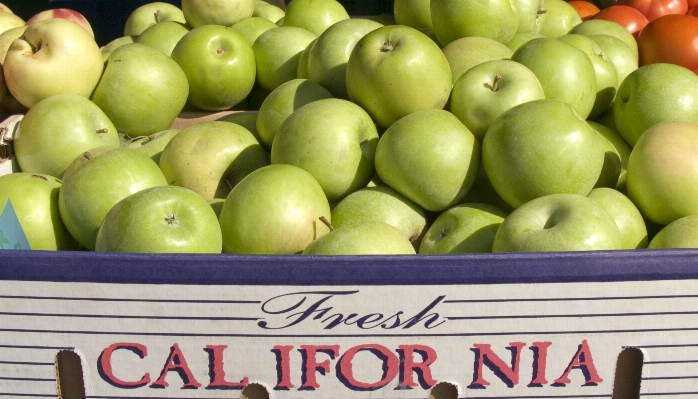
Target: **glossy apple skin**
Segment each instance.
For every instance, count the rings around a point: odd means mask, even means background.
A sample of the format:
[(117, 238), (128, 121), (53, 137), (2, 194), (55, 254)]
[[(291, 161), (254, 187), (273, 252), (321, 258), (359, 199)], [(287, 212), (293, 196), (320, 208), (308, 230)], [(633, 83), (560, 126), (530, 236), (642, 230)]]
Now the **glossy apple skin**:
[(24, 26), (18, 27), (10, 29), (0, 34), (0, 65), (3, 64), (7, 53), (11, 45), (14, 41), (22, 36), (27, 27), (26, 25)]
[(447, 59), (452, 72), (452, 80), (454, 84), (464, 73), (473, 67), (487, 61), (502, 60), (511, 58), (513, 51), (503, 44), (492, 39), (481, 37), (466, 37), (455, 40), (443, 48), (442, 50)]
[(292, 113), (280, 127), (274, 138), (271, 149), (271, 164), (289, 164), (297, 166), (309, 172), (319, 182), (329, 202), (337, 202), (352, 192), (366, 186), (375, 172), (374, 162), (375, 150), (378, 140), (378, 134), (375, 125), (367, 113), (360, 107), (346, 100), (330, 98), (311, 102)]
[(252, 46), (258, 37), (263, 33), (271, 29), (279, 27), (276, 24), (264, 18), (258, 17), (251, 17), (233, 24), (231, 28), (243, 36), (248, 42)]
[(162, 52), (167, 56), (171, 56), (173, 50), (176, 45), (187, 32), (191, 31), (187, 26), (179, 22), (173, 21), (166, 21), (150, 26), (135, 38), (134, 42), (147, 45), (156, 49)]
[(271, 91), (282, 84), (297, 77), (298, 66), (301, 54), (317, 36), (313, 33), (301, 28), (289, 26), (283, 26), (263, 32), (254, 43), (252, 47), (256, 61), (257, 71), (257, 83), (266, 90)]
[(626, 181), (629, 198), (635, 203), (642, 214), (651, 221), (663, 225), (667, 225), (677, 219), (698, 213), (698, 126), (688, 122), (668, 121), (656, 124), (647, 130), (636, 143), (629, 157)]
[(458, 204), (441, 213), (429, 228), (424, 237), (419, 248), (418, 254), (448, 254), (471, 253), (491, 253), (495, 235), (507, 215), (503, 210), (491, 205), (474, 203)]
[(242, 20), (252, 17), (254, 10), (254, 0), (183, 0), (181, 3), (183, 13), (187, 23), (193, 28), (196, 28), (205, 25), (218, 25), (228, 27)]
[(340, 227), (310, 243), (303, 251), (303, 255), (416, 255), (415, 250), (409, 240), (396, 228), (383, 222), (375, 221), (364, 221)]
[(472, 186), (480, 164), (480, 145), (473, 134), (452, 114), (443, 110), (424, 110), (408, 115), (392, 125), (383, 133), (376, 149), (376, 171), (381, 180), (428, 211), (442, 211), (454, 205), (463, 199)]
[(76, 159), (64, 176), (63, 184), (59, 194), (59, 209), (61, 217), (71, 235), (84, 247), (91, 251), (95, 249), (97, 232), (104, 218), (112, 207), (124, 198), (147, 188), (167, 185), (167, 181), (155, 162), (146, 155), (138, 151), (126, 148), (112, 148), (96, 155), (88, 160), (82, 156)]
[(189, 83), (189, 104), (203, 110), (212, 111), (228, 109), (236, 105), (246, 98), (254, 86), (256, 73), (255, 57), (252, 48), (244, 37), (233, 30), (222, 26), (206, 25), (191, 30), (177, 43), (172, 53), (172, 58), (181, 68), (186, 76)]
[(17, 15), (11, 13), (1, 12), (0, 15), (0, 34), (10, 29), (18, 27), (25, 25), (25, 21)]
[(248, 130), (238, 125), (220, 121), (213, 121), (196, 124), (182, 130), (172, 138), (162, 151), (159, 164), (169, 184), (185, 187), (194, 191), (206, 199), (226, 198), (232, 187), (253, 171), (269, 164), (268, 154)]
[(249, 111), (245, 112), (240, 112), (234, 113), (220, 120), (226, 122), (227, 122), (239, 125), (250, 131), (257, 141), (261, 143), (259, 135), (256, 126), (258, 118), (258, 111)]
[(103, 76), (91, 98), (107, 115), (121, 133), (125, 133), (132, 137), (147, 135), (168, 129), (186, 104), (189, 87), (187, 77), (177, 63), (158, 50), (143, 44), (134, 43), (121, 46), (111, 54), (106, 64)]
[(482, 149), (482, 157), (485, 170), (495, 190), (507, 203), (516, 208), (533, 199), (550, 194), (568, 193), (586, 196), (594, 186), (603, 167), (605, 149), (604, 144), (597, 132), (566, 103), (556, 100), (545, 99), (528, 102), (517, 106), (505, 112), (493, 122), (484, 139)]
[(446, 46), (453, 41), (460, 38), (473, 36), (490, 38), (502, 43), (507, 42), (512, 39), (519, 26), (519, 20), (513, 4), (507, 0), (470, 1), (432, 0), (430, 4), (431, 17), (435, 35), (442, 46)]
[(598, 35), (607, 35), (615, 37), (623, 41), (630, 49), (634, 55), (635, 58), (638, 59), (638, 45), (634, 36), (622, 26), (614, 22), (605, 20), (595, 19), (591, 19), (583, 22), (572, 29), (569, 33), (580, 34), (587, 36)]
[(493, 252), (539, 252), (613, 250), (622, 249), (621, 234), (612, 216), (598, 203), (584, 196), (573, 194), (553, 194), (537, 198), (519, 207), (506, 217), (496, 234), (493, 246)]
[[(587, 121), (591, 127), (599, 133), (607, 143), (604, 166), (603, 170), (596, 185), (598, 187), (606, 187), (615, 188), (620, 191), (624, 192), (626, 179), (627, 164), (631, 149), (618, 132), (609, 127), (593, 121)], [(615, 183), (609, 178), (605, 183), (602, 178), (605, 171), (608, 175), (613, 174)], [(614, 170), (611, 174), (606, 170), (612, 167)]]
[(416, 29), (427, 28), (433, 28), (431, 17), (430, 4), (430, 0), (395, 0), (393, 6), (393, 12), (395, 20), (395, 24), (409, 26)]
[(314, 101), (324, 99), (333, 98), (332, 94), (325, 88), (319, 84), (306, 79), (294, 79), (284, 83), (275, 89), (266, 97), (259, 110), (258, 116), (256, 120), (256, 129), (260, 137), (260, 141), (267, 149), (271, 149), (274, 138), (283, 122), (294, 112), (301, 107)]
[(628, 75), (639, 67), (637, 58), (633, 54), (632, 50), (621, 40), (613, 36), (607, 35), (592, 35), (587, 36), (597, 43), (606, 56), (613, 64), (615, 66), (618, 77), (618, 87), (623, 82)]
[(576, 26), (583, 22), (577, 11), (569, 4), (565, 1), (561, 0), (546, 0), (545, 7), (546, 13), (538, 33), (548, 38), (556, 38), (569, 33)]
[(698, 232), (698, 215), (690, 215), (678, 219), (664, 227), (655, 235), (649, 244), (648, 248), (652, 249), (673, 248), (698, 248), (698, 235), (695, 233)]
[(538, 33), (527, 33), (519, 32), (508, 42), (504, 44), (514, 52), (522, 45), (527, 42), (531, 40), (545, 37)]
[(100, 50), (102, 54), (105, 63), (113, 51), (120, 47), (124, 45), (133, 43), (137, 36), (125, 36), (114, 39), (106, 45), (101, 48)]
[(131, 12), (124, 26), (124, 36), (138, 36), (149, 27), (157, 23), (168, 21), (175, 21), (183, 24), (187, 22), (181, 9), (172, 4), (164, 2), (153, 2), (142, 5)]
[(285, 16), (285, 11), (278, 7), (265, 1), (261, 0), (255, 0), (254, 9), (252, 17), (258, 17), (266, 19), (274, 24), (278, 21)]
[(334, 0), (293, 0), (287, 4), (285, 15), (283, 21), (283, 26), (292, 26), (302, 28), (309, 31), (318, 36), (331, 26), (340, 21), (349, 19), (349, 15), (342, 5), (342, 4)]
[(427, 36), (413, 28), (397, 25), (382, 27), (370, 32), (358, 41), (349, 58), (346, 79), (349, 99), (364, 108), (378, 125), (387, 127), (404, 116), (417, 111), (427, 109), (442, 109), (446, 103), (452, 87), (452, 75), (448, 61), (438, 46)]
[(639, 68), (630, 74), (619, 87), (617, 99), (614, 103), (614, 117), (617, 128), (622, 137), (633, 147), (641, 135), (648, 129), (659, 122), (672, 120), (677, 121), (683, 121), (698, 124), (698, 76), (686, 68), (672, 64), (652, 64)]
[(542, 38), (532, 40), (524, 44), (512, 55), (511, 60), (521, 63), (530, 69), (538, 78), (544, 90), (546, 99), (555, 99), (571, 104), (582, 118), (587, 118), (593, 109), (596, 98), (596, 75), (593, 63), (583, 51), (567, 43), (556, 39)]
[(102, 55), (97, 44), (87, 31), (79, 25), (69, 20), (57, 18), (38, 22), (27, 27), (22, 39), (15, 40), (8, 51), (3, 66), (8, 89), (21, 104), (28, 108), (45, 98), (58, 94), (74, 94), (89, 98), (101, 77), (104, 65)]
[(220, 222), (223, 238), (223, 253), (258, 254), (292, 254), (302, 252), (309, 243), (329, 232), (329, 228), (318, 218), (324, 217), (331, 222), (331, 213), (329, 204), (321, 187), (309, 172), (292, 165), (278, 164), (261, 168), (253, 172), (234, 188), (226, 199), (221, 211)]
[(88, 20), (79, 12), (65, 8), (57, 8), (43, 11), (33, 16), (25, 22), (27, 26), (37, 22), (54, 18), (61, 18), (73, 21), (83, 27), (94, 39), (94, 32)]
[(517, 33), (538, 33), (541, 29), (547, 15), (546, 6), (548, 1), (544, 0), (514, 0), (513, 3), (514, 7), (517, 11), (517, 15), (519, 22)]
[(0, 177), (0, 214), (2, 214), (9, 198), (32, 250), (77, 250), (78, 244), (65, 227), (58, 211), (58, 196), (62, 184), (60, 180), (52, 176), (27, 173), (12, 173)]
[(637, 249), (646, 248), (648, 244), (648, 232), (643, 218), (640, 212), (629, 198), (617, 190), (610, 188), (594, 188), (587, 197), (600, 204), (613, 218), (621, 234), (622, 245), (622, 249)]
[(102, 252), (159, 253), (222, 253), (222, 236), (217, 217), (211, 205), (201, 196), (185, 188), (173, 186), (163, 186), (145, 189), (127, 197), (115, 204), (106, 215), (97, 233), (95, 251)]
[(117, 129), (103, 111), (95, 104), (84, 97), (73, 95), (56, 95), (43, 100), (30, 109), (22, 120), (14, 139), (15, 152), (21, 169), (26, 172), (50, 175), (60, 179), (73, 160), (81, 154), (94, 148), (104, 146), (119, 146), (119, 138)]

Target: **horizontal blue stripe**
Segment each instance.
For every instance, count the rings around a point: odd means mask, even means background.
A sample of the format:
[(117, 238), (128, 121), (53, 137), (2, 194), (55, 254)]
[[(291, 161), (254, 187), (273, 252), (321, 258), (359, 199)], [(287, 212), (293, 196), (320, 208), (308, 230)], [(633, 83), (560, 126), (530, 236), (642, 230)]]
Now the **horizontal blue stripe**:
[(364, 256), (313, 256), (295, 255), (279, 256), (257, 255), (160, 255), (100, 253), (73, 251), (4, 251), (0, 261), (0, 280), (152, 284), (244, 285), (434, 285), (637, 281), (698, 279), (698, 250), (673, 249), (669, 250), (598, 251), (588, 252), (482, 254), (466, 255)]

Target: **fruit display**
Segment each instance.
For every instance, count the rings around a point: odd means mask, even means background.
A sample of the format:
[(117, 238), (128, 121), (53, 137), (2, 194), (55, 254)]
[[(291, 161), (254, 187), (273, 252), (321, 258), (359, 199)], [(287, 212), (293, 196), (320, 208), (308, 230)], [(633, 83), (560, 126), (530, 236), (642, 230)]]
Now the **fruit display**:
[[(32, 249), (122, 252), (353, 255), (619, 250), (698, 247), (698, 31), (698, 13), (684, 0), (624, 0), (601, 4), (577, 0), (436, 0), (394, 1), (394, 14), (372, 17), (352, 16), (335, 0), (289, 0), (286, 10), (260, 0), (183, 0), (180, 7), (156, 1), (132, 10), (120, 38), (97, 44), (89, 21), (73, 10), (46, 10), (25, 22), (5, 8), (0, 13), (0, 116), (23, 115), (10, 139), (0, 132), (0, 164), (14, 157), (20, 170), (0, 176), (0, 213), (10, 200)], [(173, 127), (185, 112), (203, 117), (183, 128)]]

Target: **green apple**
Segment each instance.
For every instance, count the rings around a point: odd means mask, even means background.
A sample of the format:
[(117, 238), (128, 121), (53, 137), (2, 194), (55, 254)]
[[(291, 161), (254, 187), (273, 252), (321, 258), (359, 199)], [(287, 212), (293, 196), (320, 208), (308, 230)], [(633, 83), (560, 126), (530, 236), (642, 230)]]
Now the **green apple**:
[(124, 36), (115, 39), (111, 41), (106, 45), (100, 49), (103, 57), (105, 63), (113, 51), (122, 46), (126, 44), (130, 44), (134, 42), (137, 36)]
[(343, 226), (336, 229), (310, 243), (303, 251), (303, 255), (416, 255), (415, 250), (410, 242), (400, 230), (386, 223), (378, 221), (364, 221)]
[(431, 17), (430, 0), (395, 0), (393, 6), (393, 12), (396, 24), (409, 26), (416, 29), (425, 28), (433, 28)]
[(117, 130), (105, 113), (94, 103), (81, 96), (65, 94), (53, 96), (42, 100), (30, 109), (22, 120), (13, 140), (15, 153), (20, 166), (24, 172), (49, 175), (60, 179), (73, 160), (81, 154), (96, 147), (119, 145), (119, 138)]
[(232, 190), (226, 199), (221, 211), (220, 222), (223, 239), (223, 252), (228, 253), (253, 254), (289, 254), (300, 253), (311, 242), (329, 232), (329, 227), (319, 220), (321, 216), (331, 222), (331, 213), (329, 204), (321, 187), (311, 174), (296, 166), (284, 164), (277, 164), (261, 168), (251, 173)]
[(493, 245), (493, 252), (531, 252), (613, 250), (623, 249), (621, 234), (612, 216), (597, 202), (578, 194), (551, 194), (534, 199), (522, 205), (506, 217), (496, 234)]
[(300, 107), (317, 100), (332, 98), (332, 94), (326, 89), (319, 84), (306, 79), (294, 79), (280, 85), (269, 94), (260, 107), (256, 122), (256, 129), (259, 135), (260, 141), (267, 149), (271, 148), (275, 137), (280, 127), (287, 118)]
[(189, 32), (190, 30), (185, 24), (174, 21), (167, 21), (155, 24), (149, 27), (133, 40), (134, 42), (147, 45), (156, 49), (162, 52), (170, 57), (175, 46), (185, 34)]
[(516, 13), (519, 20), (517, 33), (532, 33), (537, 34), (541, 29), (545, 21), (547, 13), (546, 6), (546, 0), (513, 0), (513, 6), (516, 10)]
[(540, 27), (539, 33), (548, 38), (556, 38), (570, 33), (573, 28), (579, 25), (583, 22), (579, 14), (574, 7), (562, 0), (546, 0), (545, 7), (545, 17)]
[(525, 33), (519, 32), (508, 42), (504, 44), (513, 52), (515, 52), (522, 45), (527, 42), (531, 40), (545, 37), (538, 33)]
[(80, 13), (71, 9), (65, 8), (53, 8), (48, 10), (42, 11), (36, 14), (26, 21), (26, 26), (42, 21), (54, 18), (60, 18), (72, 21), (80, 25), (94, 38), (94, 32), (88, 20)]
[(614, 107), (615, 122), (619, 132), (626, 141), (633, 147), (641, 135), (652, 126), (663, 121), (683, 121), (698, 124), (698, 76), (688, 69), (674, 64), (660, 63), (643, 66), (628, 75), (619, 88)]
[(142, 152), (149, 156), (152, 160), (159, 164), (161, 154), (168, 142), (180, 131), (175, 129), (163, 131), (146, 136), (141, 136), (134, 139), (125, 146)]
[(501, 198), (492, 185), (489, 178), (486, 173), (484, 167), (481, 162), (481, 164), (472, 187), (461, 202), (461, 204), (471, 203), (478, 203), (491, 205), (504, 211), (510, 213), (514, 208)]
[(93, 93), (91, 98), (107, 115), (119, 131), (132, 137), (149, 135), (169, 128), (182, 110), (187, 100), (189, 89), (186, 75), (173, 59), (153, 48), (142, 44), (135, 43), (121, 46), (112, 53), (107, 61), (102, 78)]
[(586, 196), (596, 184), (604, 163), (605, 148), (603, 140), (595, 130), (582, 118), (577, 114), (572, 106), (559, 100), (542, 99), (521, 104), (505, 112), (493, 122), (485, 137), (482, 147), (482, 158), (486, 173), (496, 191), (507, 203), (516, 208), (533, 199), (551, 194), (566, 193)]
[(626, 179), (628, 197), (635, 203), (642, 214), (651, 221), (662, 225), (666, 225), (681, 217), (698, 214), (698, 126), (692, 123), (676, 121), (665, 121), (650, 127), (640, 138), (635, 145), (628, 160)]
[(27, 27), (22, 38), (15, 40), (10, 47), (3, 64), (6, 83), (9, 90), (20, 103), (28, 108), (45, 98), (58, 94), (74, 94), (89, 98), (100, 79), (104, 67), (102, 55), (96, 42), (82, 26), (65, 19), (56, 18), (35, 23)]
[(452, 114), (443, 110), (423, 110), (411, 114), (395, 122), (383, 133), (376, 149), (375, 163), (378, 176), (388, 185), (425, 209), (431, 211), (442, 211), (454, 205), (463, 199), (472, 186), (480, 164), (480, 145), (473, 134)]
[(233, 24), (230, 28), (243, 36), (251, 46), (252, 46), (258, 37), (263, 33), (274, 28), (278, 27), (276, 24), (264, 18), (258, 17), (251, 17)]
[(26, 25), (25, 24), (25, 21), (20, 17), (12, 13), (0, 12), (0, 34), (10, 29)]
[(68, 231), (62, 221), (58, 209), (58, 196), (62, 184), (60, 180), (53, 176), (28, 173), (12, 173), (0, 177), (0, 214), (2, 214), (9, 199), (32, 250), (72, 250), (77, 249), (78, 244)]
[(448, 61), (438, 46), (427, 36), (415, 29), (405, 26), (396, 25), (381, 27), (367, 34), (358, 41), (349, 58), (347, 69), (346, 82), (349, 99), (364, 108), (378, 125), (387, 127), (404, 116), (417, 111), (427, 109), (442, 109), (447, 102), (452, 86), (452, 76)]
[[(606, 143), (606, 148), (604, 168), (597, 183), (597, 188), (600, 182), (604, 186), (624, 191), (628, 159), (631, 151), (630, 147), (623, 139), (618, 132), (608, 127), (593, 121), (587, 121), (592, 128), (593, 128), (602, 136)], [(608, 179), (608, 185), (601, 181), (603, 175), (615, 177)], [(613, 169), (612, 174), (607, 170)]]
[(387, 186), (362, 188), (350, 194), (339, 202), (332, 210), (332, 223), (334, 227), (338, 228), (358, 222), (377, 221), (386, 223), (400, 230), (407, 239), (417, 248), (427, 227), (426, 212), (416, 204)]
[(442, 50), (447, 59), (452, 72), (452, 80), (454, 84), (466, 71), (475, 66), (487, 61), (509, 59), (513, 55), (513, 51), (503, 44), (492, 39), (481, 37), (466, 37), (455, 40), (443, 48)]
[(654, 249), (671, 248), (698, 248), (698, 235), (695, 234), (698, 230), (698, 215), (690, 215), (678, 219), (664, 227), (656, 234), (649, 244), (648, 248)]
[(14, 41), (22, 36), (27, 27), (26, 25), (10, 29), (0, 34), (0, 65), (4, 64), (4, 60), (11, 45)]
[(377, 22), (366, 19), (348, 19), (336, 23), (324, 31), (316, 40), (308, 54), (308, 79), (323, 86), (336, 98), (348, 99), (346, 76), (347, 65), (349, 57), (357, 42), (368, 33), (383, 26)]
[(526, 102), (545, 98), (543, 89), (536, 75), (524, 65), (510, 60), (497, 60), (484, 62), (466, 71), (454, 85), (449, 106), (449, 110), (473, 133), (480, 143), (484, 140), (485, 134), (494, 120), (504, 112), (515, 106)]
[(337, 202), (352, 192), (366, 186), (374, 174), (374, 159), (375, 149), (378, 142), (378, 135), (375, 125), (367, 113), (360, 107), (346, 100), (331, 98), (312, 101), (293, 112), (279, 128), (273, 140), (271, 148), (271, 164), (290, 164), (308, 171), (320, 184), (329, 202)]
[(608, 60), (613, 63), (617, 71), (619, 86), (629, 74), (638, 68), (638, 59), (633, 54), (632, 50), (621, 40), (613, 36), (605, 35), (590, 35), (588, 37), (598, 44)]
[(638, 51), (637, 42), (634, 36), (626, 29), (621, 25), (615, 22), (599, 19), (589, 19), (574, 27), (569, 33), (580, 34), (588, 36), (597, 35), (607, 35), (615, 37), (621, 40), (630, 48), (636, 59), (638, 58)]
[(646, 248), (648, 244), (648, 234), (646, 225), (640, 212), (630, 199), (620, 192), (612, 188), (593, 188), (587, 197), (601, 205), (613, 218), (621, 234), (622, 245), (622, 249), (637, 249)]
[(245, 111), (234, 113), (219, 120), (226, 122), (233, 123), (243, 127), (251, 132), (257, 141), (261, 143), (259, 134), (256, 126), (258, 118), (258, 111)]
[(212, 121), (197, 124), (183, 129), (172, 138), (162, 151), (159, 164), (169, 184), (185, 187), (194, 191), (206, 199), (219, 198), (226, 198), (232, 188), (252, 171), (269, 164), (268, 154), (247, 129), (235, 124), (221, 121)]
[(240, 21), (253, 16), (255, 4), (255, 0), (182, 0), (181, 5), (183, 14), (187, 22), (193, 29), (204, 25), (217, 25), (229, 27)]
[(59, 209), (62, 220), (70, 233), (81, 245), (89, 250), (94, 250), (98, 230), (105, 216), (114, 205), (128, 196), (147, 188), (167, 185), (167, 181), (155, 162), (142, 152), (126, 148), (99, 147), (103, 150), (85, 153), (74, 161), (64, 175), (63, 183), (59, 195)]
[(317, 36), (324, 32), (327, 28), (340, 21), (349, 19), (349, 15), (342, 4), (334, 0), (291, 0), (287, 5), (282, 25), (302, 28), (311, 32)]
[(257, 69), (257, 83), (266, 90), (271, 91), (282, 84), (297, 77), (300, 55), (317, 36), (309, 31), (301, 28), (290, 26), (283, 26), (263, 32), (254, 43), (253, 48)]
[(161, 22), (172, 21), (182, 23), (186, 23), (184, 15), (181, 9), (172, 4), (164, 2), (152, 2), (143, 5), (133, 10), (127, 19), (124, 28), (124, 36), (138, 36), (149, 27)]
[(440, 214), (427, 231), (419, 248), (418, 254), (449, 254), (472, 253), (491, 253), (496, 233), (507, 215), (504, 211), (492, 205), (473, 203), (467, 203), (454, 206)]
[(302, 51), (298, 62), (297, 75), (297, 79), (309, 79), (308, 62), (309, 56), (313, 46), (317, 40), (316, 38)]
[(519, 20), (515, 6), (511, 0), (465, 1), (439, 0), (431, 0), (430, 5), (431, 17), (435, 34), (442, 46), (446, 46), (453, 41), (460, 38), (473, 36), (490, 38), (502, 43), (506, 43), (512, 39), (519, 27)]
[(582, 118), (586, 119), (593, 109), (596, 99), (596, 75), (593, 63), (583, 51), (569, 44), (557, 39), (539, 38), (530, 41), (524, 44), (512, 55), (511, 60), (518, 62), (528, 67), (538, 78), (544, 90), (546, 99), (555, 99), (571, 104)]
[(252, 90), (255, 82), (256, 70), (255, 56), (251, 46), (244, 37), (232, 29), (226, 27), (214, 25), (204, 25), (189, 31), (177, 44), (172, 52), (172, 58), (183, 70), (189, 82), (189, 96), (188, 103), (200, 109), (210, 111), (223, 110), (233, 107), (245, 99)]
[(285, 11), (278, 7), (265, 1), (261, 0), (255, 0), (253, 13), (251, 17), (260, 17), (266, 19), (271, 22), (275, 24), (279, 20), (285, 16)]
[(95, 251), (102, 252), (159, 253), (222, 253), (222, 233), (214, 210), (204, 198), (192, 191), (185, 188), (173, 186), (162, 186), (145, 189), (123, 199), (114, 205), (106, 215), (97, 233)]

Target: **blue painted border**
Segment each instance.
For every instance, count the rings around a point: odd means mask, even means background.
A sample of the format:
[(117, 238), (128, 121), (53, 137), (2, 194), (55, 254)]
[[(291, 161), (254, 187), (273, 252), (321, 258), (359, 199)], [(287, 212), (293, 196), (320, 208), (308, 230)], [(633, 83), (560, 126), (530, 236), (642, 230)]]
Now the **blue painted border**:
[(698, 279), (698, 250), (651, 250), (545, 253), (526, 254), (522, 253), (500, 254), (431, 256), (337, 256), (195, 255), (153, 255), (77, 252), (20, 251), (10, 250), (0, 252), (0, 280), (17, 281), (83, 282), (106, 283), (222, 285), (438, 285), (632, 281)]

